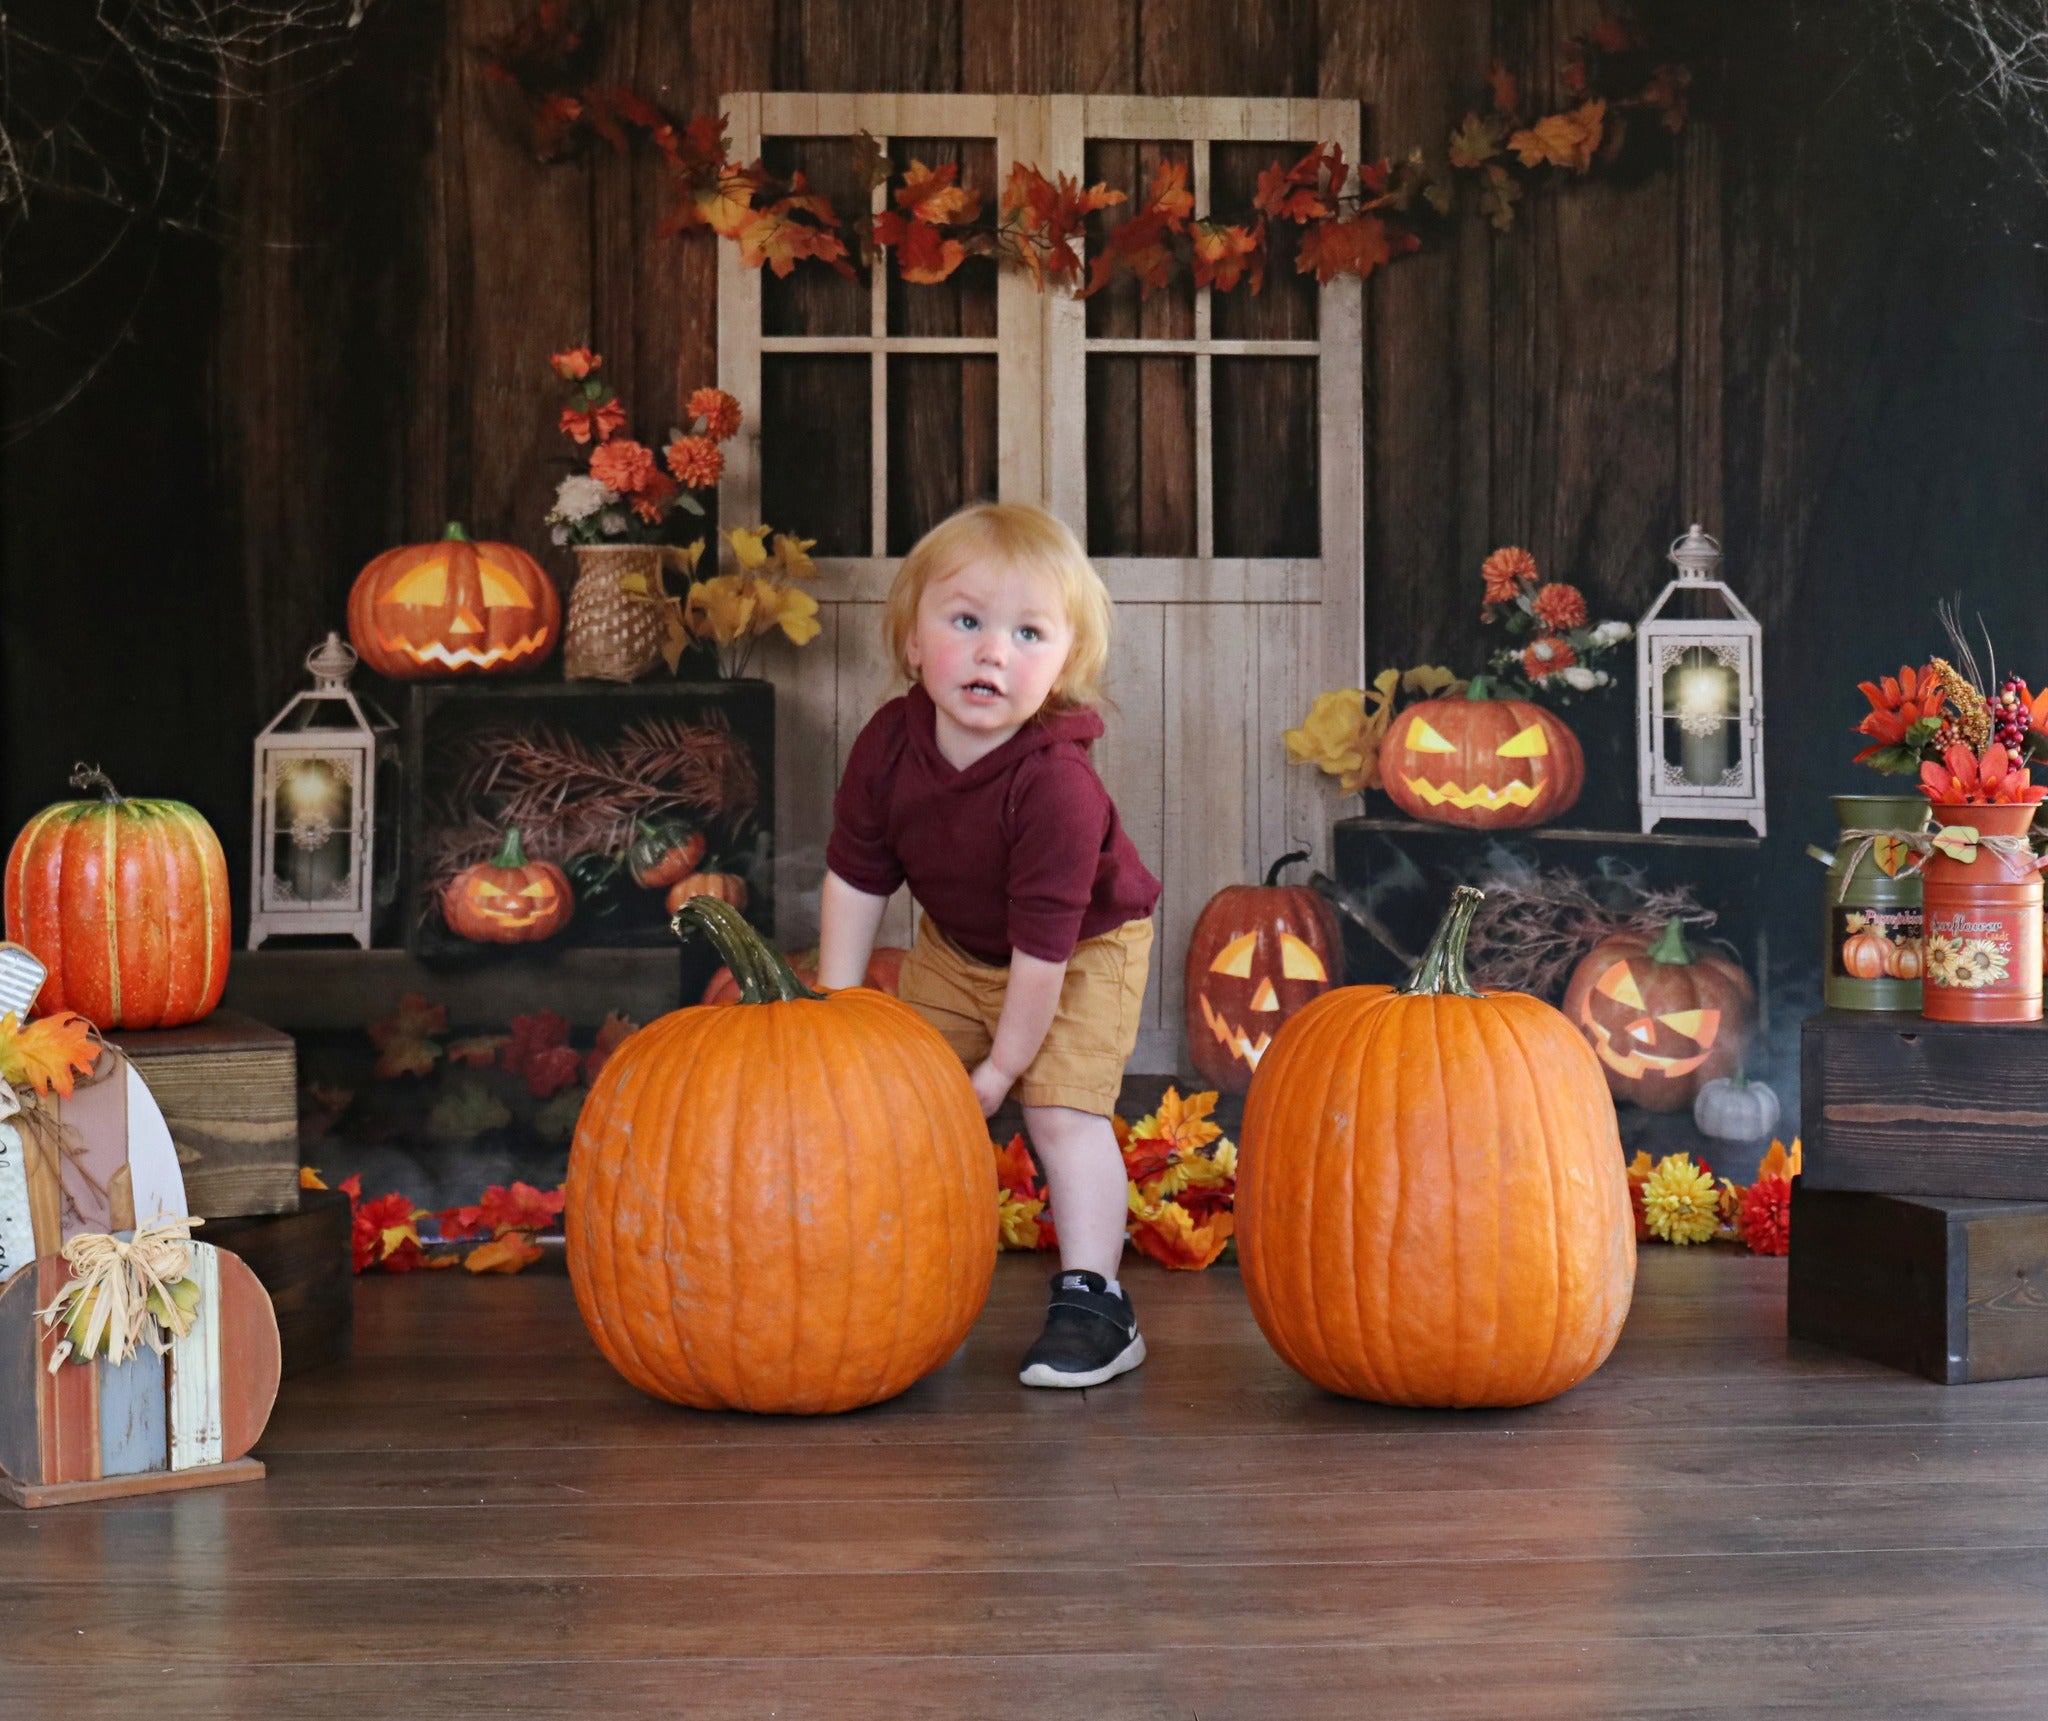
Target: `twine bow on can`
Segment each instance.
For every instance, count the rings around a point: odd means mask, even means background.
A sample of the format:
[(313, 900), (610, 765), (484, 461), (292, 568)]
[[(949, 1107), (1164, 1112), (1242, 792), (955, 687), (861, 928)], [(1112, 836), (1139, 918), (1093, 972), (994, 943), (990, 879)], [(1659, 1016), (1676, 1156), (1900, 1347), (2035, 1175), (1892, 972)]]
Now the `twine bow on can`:
[(1842, 839), (1855, 841), (1836, 889), (1836, 902), (1841, 902), (1856, 871), (1866, 859), (1873, 859), (1885, 876), (1893, 878), (1921, 872), (1935, 853), (1965, 866), (1976, 860), (1981, 849), (2008, 860), (2024, 859), (2030, 869), (2048, 869), (2048, 857), (2036, 857), (2027, 836), (1985, 835), (1975, 826), (1957, 824), (1926, 831), (1851, 829), (1841, 832)]
[[(48, 1368), (52, 1374), (76, 1351), (83, 1361), (101, 1353), (116, 1367), (130, 1359), (145, 1342), (160, 1356), (169, 1351), (170, 1341), (190, 1332), (196, 1313), (180, 1304), (172, 1289), (187, 1278), (191, 1265), (191, 1227), (203, 1221), (180, 1216), (158, 1218), (138, 1228), (127, 1241), (106, 1233), (86, 1233), (72, 1237), (60, 1251), (73, 1276), (50, 1306), (36, 1312), (48, 1329), (63, 1324), (75, 1329), (54, 1348)], [(82, 1332), (74, 1328), (80, 1311), (85, 1311)]]

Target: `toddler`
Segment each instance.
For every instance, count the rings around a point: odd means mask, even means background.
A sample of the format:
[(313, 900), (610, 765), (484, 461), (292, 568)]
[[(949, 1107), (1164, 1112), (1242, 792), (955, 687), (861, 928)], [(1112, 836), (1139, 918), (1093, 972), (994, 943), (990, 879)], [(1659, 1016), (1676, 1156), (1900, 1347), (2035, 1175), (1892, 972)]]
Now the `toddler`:
[(1061, 1259), (1043, 1332), (1022, 1361), (1026, 1386), (1091, 1387), (1140, 1365), (1146, 1349), (1118, 1275), (1127, 1219), (1125, 1170), (1110, 1122), (1137, 1033), (1160, 885), (1141, 862), (1087, 753), (1104, 726), (1093, 706), (1108, 650), (1111, 600), (1072, 532), (1041, 509), (1004, 503), (967, 508), (931, 530), (901, 563), (884, 610), (885, 641), (911, 689), (882, 707), (857, 737), (836, 796), (821, 909), (820, 983), (829, 988), (860, 984), (888, 898), (907, 881), (922, 910), (913, 949), (901, 968), (900, 995), (945, 1037), (966, 1064), (986, 1117), (1015, 1086), (1056, 1219)]

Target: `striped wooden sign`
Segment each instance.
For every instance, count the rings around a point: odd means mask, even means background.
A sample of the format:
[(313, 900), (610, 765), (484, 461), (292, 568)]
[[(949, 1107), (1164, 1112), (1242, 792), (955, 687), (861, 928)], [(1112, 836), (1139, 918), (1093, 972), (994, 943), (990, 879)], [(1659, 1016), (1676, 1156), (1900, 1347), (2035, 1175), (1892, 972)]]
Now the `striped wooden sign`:
[(45, 1256), (0, 1289), (0, 1470), (17, 1483), (36, 1485), (102, 1483), (163, 1473), (193, 1479), (245, 1457), (262, 1433), (275, 1399), (281, 1363), (276, 1322), (268, 1294), (236, 1256), (195, 1241), (192, 1276), (202, 1289), (199, 1318), (164, 1358), (147, 1349), (116, 1368), (104, 1359), (47, 1367), (63, 1331), (45, 1327), (34, 1311), (52, 1304), (72, 1275), (62, 1256)]

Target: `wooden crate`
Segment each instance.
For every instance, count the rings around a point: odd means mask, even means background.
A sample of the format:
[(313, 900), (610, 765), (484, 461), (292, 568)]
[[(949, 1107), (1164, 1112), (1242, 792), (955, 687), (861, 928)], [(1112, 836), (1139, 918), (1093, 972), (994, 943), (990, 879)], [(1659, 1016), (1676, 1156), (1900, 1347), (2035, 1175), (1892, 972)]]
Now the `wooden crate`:
[(241, 1258), (270, 1296), (279, 1331), (283, 1375), (287, 1378), (350, 1357), (353, 1337), (353, 1274), (350, 1204), (340, 1191), (303, 1191), (298, 1212), (235, 1218), (207, 1224), (202, 1234), (204, 1240)]
[(2048, 1203), (1971, 1200), (1939, 1196), (1900, 1196), (1812, 1189), (1802, 1177), (1794, 1190), (1788, 1297), (1788, 1330), (1791, 1335), (1948, 1383), (2048, 1376)]
[(1803, 1027), (1801, 1095), (1805, 1185), (1816, 1189), (1990, 1200), (2048, 1201), (2048, 1024), (1999, 1025), (1942, 1023), (1895, 1013), (1824, 1011), (1808, 1018)]
[(194, 1024), (165, 1030), (115, 1032), (107, 1035), (142, 1075), (163, 1114), (177, 1149), (190, 1213), (211, 1218), (296, 1211), (299, 1200), (296, 1047), (290, 1035), (225, 1008)]

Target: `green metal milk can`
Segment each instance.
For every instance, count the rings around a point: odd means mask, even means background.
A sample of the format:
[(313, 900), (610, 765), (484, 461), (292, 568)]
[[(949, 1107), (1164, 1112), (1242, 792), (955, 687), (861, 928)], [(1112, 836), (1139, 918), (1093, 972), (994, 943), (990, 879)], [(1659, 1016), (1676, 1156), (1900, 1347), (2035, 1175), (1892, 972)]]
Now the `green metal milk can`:
[(1845, 795), (1830, 797), (1843, 835), (1832, 856), (1818, 849), (1810, 851), (1831, 864), (1824, 888), (1824, 1000), (1828, 1008), (1918, 1012), (1922, 1004), (1922, 881), (1917, 871), (1888, 874), (1875, 847), (1852, 831), (1917, 833), (1927, 826), (1930, 805), (1921, 794)]

